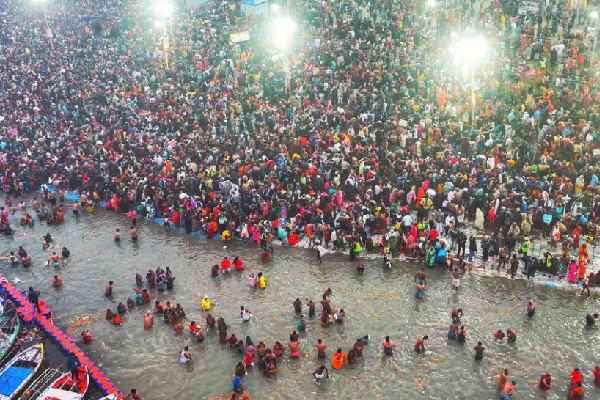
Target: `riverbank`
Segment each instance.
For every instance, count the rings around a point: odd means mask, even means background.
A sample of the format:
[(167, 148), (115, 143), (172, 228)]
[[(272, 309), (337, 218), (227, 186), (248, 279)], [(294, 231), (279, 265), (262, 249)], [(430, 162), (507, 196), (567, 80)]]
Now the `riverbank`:
[[(497, 257), (492, 257), (484, 264), (479, 250), (472, 263), (468, 263), (469, 271), (473, 273), (501, 278), (526, 280), (531, 283), (548, 287), (576, 291), (581, 288), (581, 285), (569, 283), (563, 276), (539, 273), (532, 277), (528, 277), (520, 267), (514, 278), (504, 272), (496, 271)], [(550, 243), (550, 241), (532, 231), (530, 256), (539, 257), (547, 251), (558, 258), (557, 248)], [(597, 245), (589, 242), (588, 249), (590, 256), (590, 261), (587, 268), (587, 272), (598, 273), (600, 269), (600, 261), (595, 256)], [(476, 229), (472, 223), (464, 225), (461, 229), (469, 236), (481, 237), (489, 232)], [(311, 246), (309, 239), (301, 235), (298, 243), (292, 247), (307, 249), (316, 253), (316, 247)], [(340, 256), (347, 256), (347, 250), (341, 251), (333, 249), (331, 245), (327, 249), (320, 244), (319, 248), (323, 256), (334, 254)], [(413, 258), (401, 254), (392, 260), (419, 264), (425, 262), (421, 259)], [(363, 252), (357, 258), (372, 259), (383, 258), (382, 250), (375, 252)], [(66, 192), (64, 198), (68, 202), (78, 202), (80, 198), (78, 192)], [(164, 226), (166, 218), (142, 218), (141, 221)], [(197, 229), (189, 234), (194, 237), (203, 240), (208, 239), (208, 235), (202, 229)], [(168, 228), (179, 234), (187, 234), (183, 226), (177, 226), (170, 223)], [(254, 247), (254, 243), (249, 240), (241, 240), (239, 232), (234, 232), (234, 240), (244, 241)], [(280, 246), (289, 246), (278, 239), (274, 239), (273, 244)], [(381, 242), (383, 235), (376, 235), (372, 237), (374, 242)], [(446, 243), (452, 243), (448, 237), (440, 236), (440, 240)], [(56, 193), (56, 189), (51, 185), (46, 187), (51, 193)], [(215, 234), (210, 239), (221, 241), (220, 234)], [(591, 292), (600, 293), (600, 287), (592, 287)], [(107, 202), (100, 202), (100, 208), (106, 208)], [(416, 211), (413, 216), (416, 219)], [(576, 254), (572, 254), (575, 259)]]

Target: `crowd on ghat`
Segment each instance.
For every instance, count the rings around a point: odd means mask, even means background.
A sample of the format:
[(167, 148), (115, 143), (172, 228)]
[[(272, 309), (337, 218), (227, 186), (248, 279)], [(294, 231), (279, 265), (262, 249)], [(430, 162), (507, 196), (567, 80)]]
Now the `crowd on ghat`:
[[(270, 228), (282, 239), (297, 233), (343, 249), (358, 243), (369, 248), (389, 244), (392, 254), (416, 246), (419, 238), (439, 230), (460, 242), (461, 228), (468, 220), (495, 233), (487, 244), (491, 255), (514, 251), (534, 231), (542, 232), (564, 248), (561, 255), (539, 266), (554, 272), (567, 266), (586, 238), (595, 236), (598, 216), (598, 138), (597, 87), (588, 32), (577, 29), (587, 21), (564, 1), (552, 1), (539, 17), (515, 15), (514, 2), (458, 2), (457, 6), (438, 11), (423, 25), (418, 2), (385, 2), (379, 7), (363, 2), (302, 3), (304, 35), (285, 75), (261, 48), (229, 44), (228, 35), (240, 19), (238, 8), (225, 2), (212, 2), (196, 14), (181, 15), (174, 24), (169, 66), (155, 53), (143, 25), (128, 16), (120, 1), (80, 2), (78, 6), (42, 17), (15, 1), (3, 1), (1, 87), (2, 189), (20, 194), (47, 183), (81, 192), (82, 204), (106, 199), (110, 208), (164, 216), (190, 230), (200, 227), (212, 235), (224, 232), (254, 239)], [(465, 88), (449, 77), (437, 79), (436, 70), (451, 62), (435, 59), (438, 42), (449, 32), (467, 24), (487, 33), (497, 49), (498, 61), (471, 105)]]
[[(284, 240), (306, 237), (325, 246), (348, 250), (389, 248), (392, 254), (418, 251), (422, 238), (448, 237), (445, 246), (464, 245), (468, 224), (494, 233), (490, 238), (480, 234), (470, 239), (469, 249), (507, 258), (516, 251), (529, 249), (529, 236), (540, 232), (557, 247), (524, 268), (565, 275), (576, 264), (577, 278), (585, 279), (589, 251), (581, 246), (596, 236), (600, 207), (598, 166), (598, 85), (592, 50), (595, 32), (587, 12), (579, 12), (566, 0), (540, 2), (539, 15), (520, 15), (517, 1), (446, 2), (447, 7), (427, 8), (425, 2), (303, 1), (289, 7), (301, 26), (290, 53), (272, 54), (258, 27), (252, 31), (258, 39), (239, 44), (229, 43), (229, 34), (252, 25), (236, 2), (210, 1), (195, 12), (182, 12), (170, 20), (170, 46), (162, 51), (160, 34), (145, 17), (135, 18), (144, 2), (105, 1), (61, 3), (42, 12), (15, 0), (2, 0), (0, 62), (0, 160), (2, 190), (20, 194), (50, 183), (63, 190), (78, 190), (84, 208), (105, 201), (111, 209), (164, 218), (189, 230), (204, 229), (209, 235), (238, 236), (257, 240), (270, 233)], [(478, 73), (478, 91), (451, 70), (457, 66), (443, 50), (454, 32), (469, 28), (485, 34), (494, 52)], [(59, 208), (48, 215), (65, 215)]]
[[(92, 208), (102, 203), (112, 210), (153, 218), (228, 239), (239, 236), (267, 246), (270, 236), (295, 245), (302, 237), (314, 245), (350, 252), (352, 259), (363, 250), (428, 257), (426, 242), (437, 256), (456, 250), (457, 259), (498, 256), (497, 268), (510, 268), (513, 277), (521, 262), (528, 277), (539, 271), (567, 276), (569, 282), (592, 286), (600, 283), (586, 268), (591, 257), (587, 244), (596, 238), (600, 216), (600, 123), (595, 21), (588, 10), (569, 0), (540, 0), (538, 10), (522, 13), (517, 0), (448, 1), (428, 9), (430, 2), (399, 0), (290, 1), (287, 10), (299, 23), (289, 51), (276, 52), (268, 46), (268, 31), (260, 28), (264, 20), (244, 17), (239, 2), (210, 0), (195, 11), (177, 11), (165, 28), (154, 27), (142, 1), (101, 0), (49, 1), (43, 10), (19, 0), (0, 0), (0, 182), (3, 192), (19, 195), (51, 183), (61, 199), (66, 191), (78, 191), (81, 207)], [(468, 85), (445, 49), (471, 29), (484, 35), (492, 48)], [(50, 209), (38, 203), (38, 211), (52, 222), (61, 222), (65, 215), (60, 199), (52, 199)], [(533, 236), (544, 236), (548, 252), (530, 258)], [(250, 42), (231, 43), (229, 34), (251, 28)], [(0, 230), (10, 233), (7, 210), (0, 212)], [(168, 31), (169, 47), (161, 46)]]

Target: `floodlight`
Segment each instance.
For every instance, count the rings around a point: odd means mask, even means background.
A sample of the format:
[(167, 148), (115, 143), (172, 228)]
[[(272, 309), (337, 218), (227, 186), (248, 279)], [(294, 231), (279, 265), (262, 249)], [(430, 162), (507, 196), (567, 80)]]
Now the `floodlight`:
[(297, 31), (297, 23), (293, 19), (288, 16), (281, 16), (274, 19), (270, 27), (270, 33), (272, 38), (273, 44), (277, 49), (281, 50), (285, 50), (290, 47), (291, 42), (293, 34)]
[(165, 18), (169, 17), (173, 14), (174, 10), (173, 4), (168, 0), (155, 0), (153, 4), (153, 6), (154, 12), (157, 17)]

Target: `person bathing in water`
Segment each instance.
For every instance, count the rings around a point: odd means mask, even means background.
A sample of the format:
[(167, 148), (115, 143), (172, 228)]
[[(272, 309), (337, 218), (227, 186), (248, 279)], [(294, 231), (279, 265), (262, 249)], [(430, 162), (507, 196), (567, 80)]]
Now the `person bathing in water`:
[(240, 314), (240, 318), (242, 322), (247, 322), (251, 319), (252, 315), (252, 313), (243, 306), (241, 306)]
[(533, 300), (528, 300), (527, 307), (527, 317), (531, 319), (535, 314), (536, 310), (536, 306)]
[(138, 239), (138, 232), (137, 228), (133, 225), (131, 225), (129, 229), (129, 233), (130, 239), (134, 242), (136, 242)]
[(418, 337), (415, 343), (414, 347), (414, 351), (418, 354), (424, 354), (426, 350), (425, 346), (425, 342), (428, 340), (428, 336), (427, 335), (422, 337)]
[(328, 370), (324, 364), (321, 364), (313, 373), (313, 377), (315, 381), (315, 383), (320, 383), (328, 379), (329, 377)]
[(392, 356), (394, 351), (395, 345), (392, 341), (391, 341), (389, 336), (386, 336), (384, 341), (383, 343), (383, 347), (384, 355), (388, 356)]

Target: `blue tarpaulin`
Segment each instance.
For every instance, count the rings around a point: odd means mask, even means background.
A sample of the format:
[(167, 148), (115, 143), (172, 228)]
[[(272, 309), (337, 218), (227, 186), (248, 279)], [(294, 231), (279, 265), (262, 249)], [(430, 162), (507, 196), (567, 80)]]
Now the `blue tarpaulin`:
[(9, 367), (0, 377), (0, 394), (10, 398), (22, 383), (24, 381), (32, 374), (32, 368)]
[(71, 191), (65, 193), (65, 199), (66, 201), (75, 202), (80, 202), (80, 197), (79, 193)]

